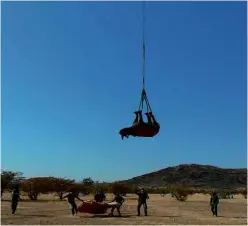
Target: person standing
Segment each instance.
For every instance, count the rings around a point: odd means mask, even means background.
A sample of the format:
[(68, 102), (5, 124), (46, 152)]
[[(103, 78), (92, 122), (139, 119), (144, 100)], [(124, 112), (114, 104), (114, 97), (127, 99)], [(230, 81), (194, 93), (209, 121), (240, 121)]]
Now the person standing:
[(135, 192), (136, 195), (138, 195), (138, 201), (137, 212), (137, 216), (140, 216), (140, 209), (142, 205), (143, 205), (145, 216), (147, 216), (147, 199), (149, 199), (149, 197), (147, 193), (145, 191), (143, 187), (140, 192)]
[(62, 198), (63, 199), (67, 198), (68, 204), (70, 205), (72, 214), (73, 215), (77, 214), (77, 206), (75, 200), (76, 199), (80, 200), (80, 201), (84, 202), (84, 200), (80, 199), (76, 193), (71, 191), (67, 194), (67, 195)]
[(116, 202), (117, 204), (117, 205), (112, 207), (109, 216), (113, 216), (114, 210), (117, 209), (118, 215), (121, 216), (120, 209), (120, 208), (125, 200), (120, 194), (118, 191), (114, 198), (111, 202)]
[(216, 216), (216, 218), (218, 214), (217, 210), (218, 211), (219, 198), (217, 194), (215, 193), (217, 192), (213, 192), (211, 196), (210, 201), (211, 210), (213, 214), (213, 216)]
[(18, 203), (20, 199), (20, 197), (19, 186), (15, 186), (17, 187), (13, 189), (15, 190), (12, 191), (11, 202), (12, 215), (15, 215), (15, 213), (17, 209)]
[(100, 191), (97, 191), (94, 197), (94, 200), (97, 202), (102, 203), (106, 198), (106, 197), (102, 189), (98, 190)]

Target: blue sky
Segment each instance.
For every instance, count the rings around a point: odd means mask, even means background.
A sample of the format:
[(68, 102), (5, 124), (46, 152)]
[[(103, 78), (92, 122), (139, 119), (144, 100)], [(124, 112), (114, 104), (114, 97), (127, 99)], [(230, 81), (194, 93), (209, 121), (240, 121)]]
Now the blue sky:
[(246, 167), (246, 44), (246, 2), (240, 2), (155, 2), (146, 3), (146, 61), (146, 90), (154, 113), (161, 125), (161, 132), (155, 138), (130, 138), (122, 141), (118, 133), (121, 128), (131, 125), (134, 115), (139, 103), (141, 90), (142, 36), (142, 2), (110, 2), (106, 3), (88, 2), (28, 2), (22, 3), (2, 2), (2, 168), (21, 171), (26, 176), (46, 176), (50, 175), (80, 179), (89, 176), (96, 180), (104, 181), (124, 179), (157, 170), (165, 167), (188, 163), (208, 164), (224, 167)]

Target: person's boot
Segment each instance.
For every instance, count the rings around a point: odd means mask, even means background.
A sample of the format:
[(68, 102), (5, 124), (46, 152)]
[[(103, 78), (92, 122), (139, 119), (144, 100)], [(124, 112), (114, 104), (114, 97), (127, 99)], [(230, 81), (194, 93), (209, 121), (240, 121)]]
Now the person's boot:
[(147, 213), (147, 206), (144, 210), (145, 216), (149, 215)]

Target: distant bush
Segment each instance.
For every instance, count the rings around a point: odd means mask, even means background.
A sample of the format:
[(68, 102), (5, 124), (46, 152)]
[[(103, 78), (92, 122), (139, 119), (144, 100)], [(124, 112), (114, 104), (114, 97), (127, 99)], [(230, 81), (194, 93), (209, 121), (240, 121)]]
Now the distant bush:
[(42, 193), (47, 193), (55, 190), (54, 189), (53, 183), (54, 179), (53, 177), (33, 177), (35, 178), (30, 178), (24, 181), (21, 185), (21, 190), (25, 193), (26, 193), (30, 200), (37, 200), (38, 196)]
[(103, 183), (99, 183), (95, 184), (94, 191), (95, 192), (101, 189), (104, 193), (105, 193), (109, 192), (110, 188), (110, 187), (109, 183), (105, 182), (101, 182)]
[(132, 192), (132, 188), (129, 186), (123, 183), (118, 182), (114, 182), (116, 183), (109, 184), (108, 192), (113, 193), (113, 194), (120, 193), (125, 196), (127, 193), (131, 193)]
[(228, 199), (233, 198), (234, 192), (232, 190), (228, 189), (224, 189), (217, 191), (218, 194), (220, 199)]
[(195, 191), (195, 193), (207, 195), (207, 194), (211, 194), (211, 190), (210, 189), (200, 188), (196, 188)]
[(171, 189), (169, 187), (165, 187), (163, 188), (159, 188), (158, 191), (159, 193), (162, 197), (166, 195), (171, 193)]
[(240, 190), (240, 194), (242, 194), (246, 200), (247, 198), (247, 188)]
[(171, 191), (172, 197), (174, 197), (179, 201), (183, 202), (187, 200), (189, 194), (191, 193), (189, 189), (185, 188), (178, 187), (178, 188), (171, 189), (173, 190)]
[(74, 185), (75, 181), (73, 180), (62, 178), (53, 178), (53, 181), (50, 182), (53, 183), (53, 188), (52, 190), (56, 193), (56, 197), (57, 195), (61, 201), (63, 197), (63, 194)]

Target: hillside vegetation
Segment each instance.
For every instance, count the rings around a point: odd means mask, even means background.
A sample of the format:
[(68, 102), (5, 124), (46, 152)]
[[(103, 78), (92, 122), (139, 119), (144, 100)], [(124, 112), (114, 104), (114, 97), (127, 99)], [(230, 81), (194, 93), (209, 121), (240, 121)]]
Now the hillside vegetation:
[(174, 167), (170, 167), (159, 170), (158, 171), (135, 177), (131, 179), (123, 181), (128, 184), (135, 184), (147, 187), (155, 187), (176, 186), (183, 186), (199, 188), (224, 188), (228, 189), (247, 188), (247, 169), (226, 169), (208, 165), (188, 164), (183, 164)]
[(58, 197), (58, 200), (62, 200), (63, 194), (69, 191), (72, 191), (85, 195), (96, 192), (100, 187), (105, 193), (114, 193), (119, 192), (124, 195), (128, 193), (135, 193), (140, 186), (145, 187), (148, 193), (159, 194), (162, 196), (166, 194), (170, 194), (179, 201), (186, 201), (187, 197), (195, 193), (210, 194), (213, 188), (220, 194), (221, 198), (228, 198), (233, 197), (234, 194), (242, 194), (246, 199), (247, 195), (246, 183), (247, 179), (247, 169), (222, 169), (217, 167), (191, 164), (193, 165), (181, 165), (173, 167), (169, 167), (155, 172), (132, 178), (128, 180), (112, 182), (112, 183), (94, 181), (90, 178), (85, 178), (80, 181), (76, 181), (72, 179), (65, 178), (47, 177), (37, 177), (27, 178), (23, 177), (21, 172), (3, 171), (1, 173), (1, 195), (2, 197), (5, 191), (10, 191), (18, 184), (23, 195), (27, 196), (31, 200), (37, 200), (40, 195), (43, 194), (52, 193)]

